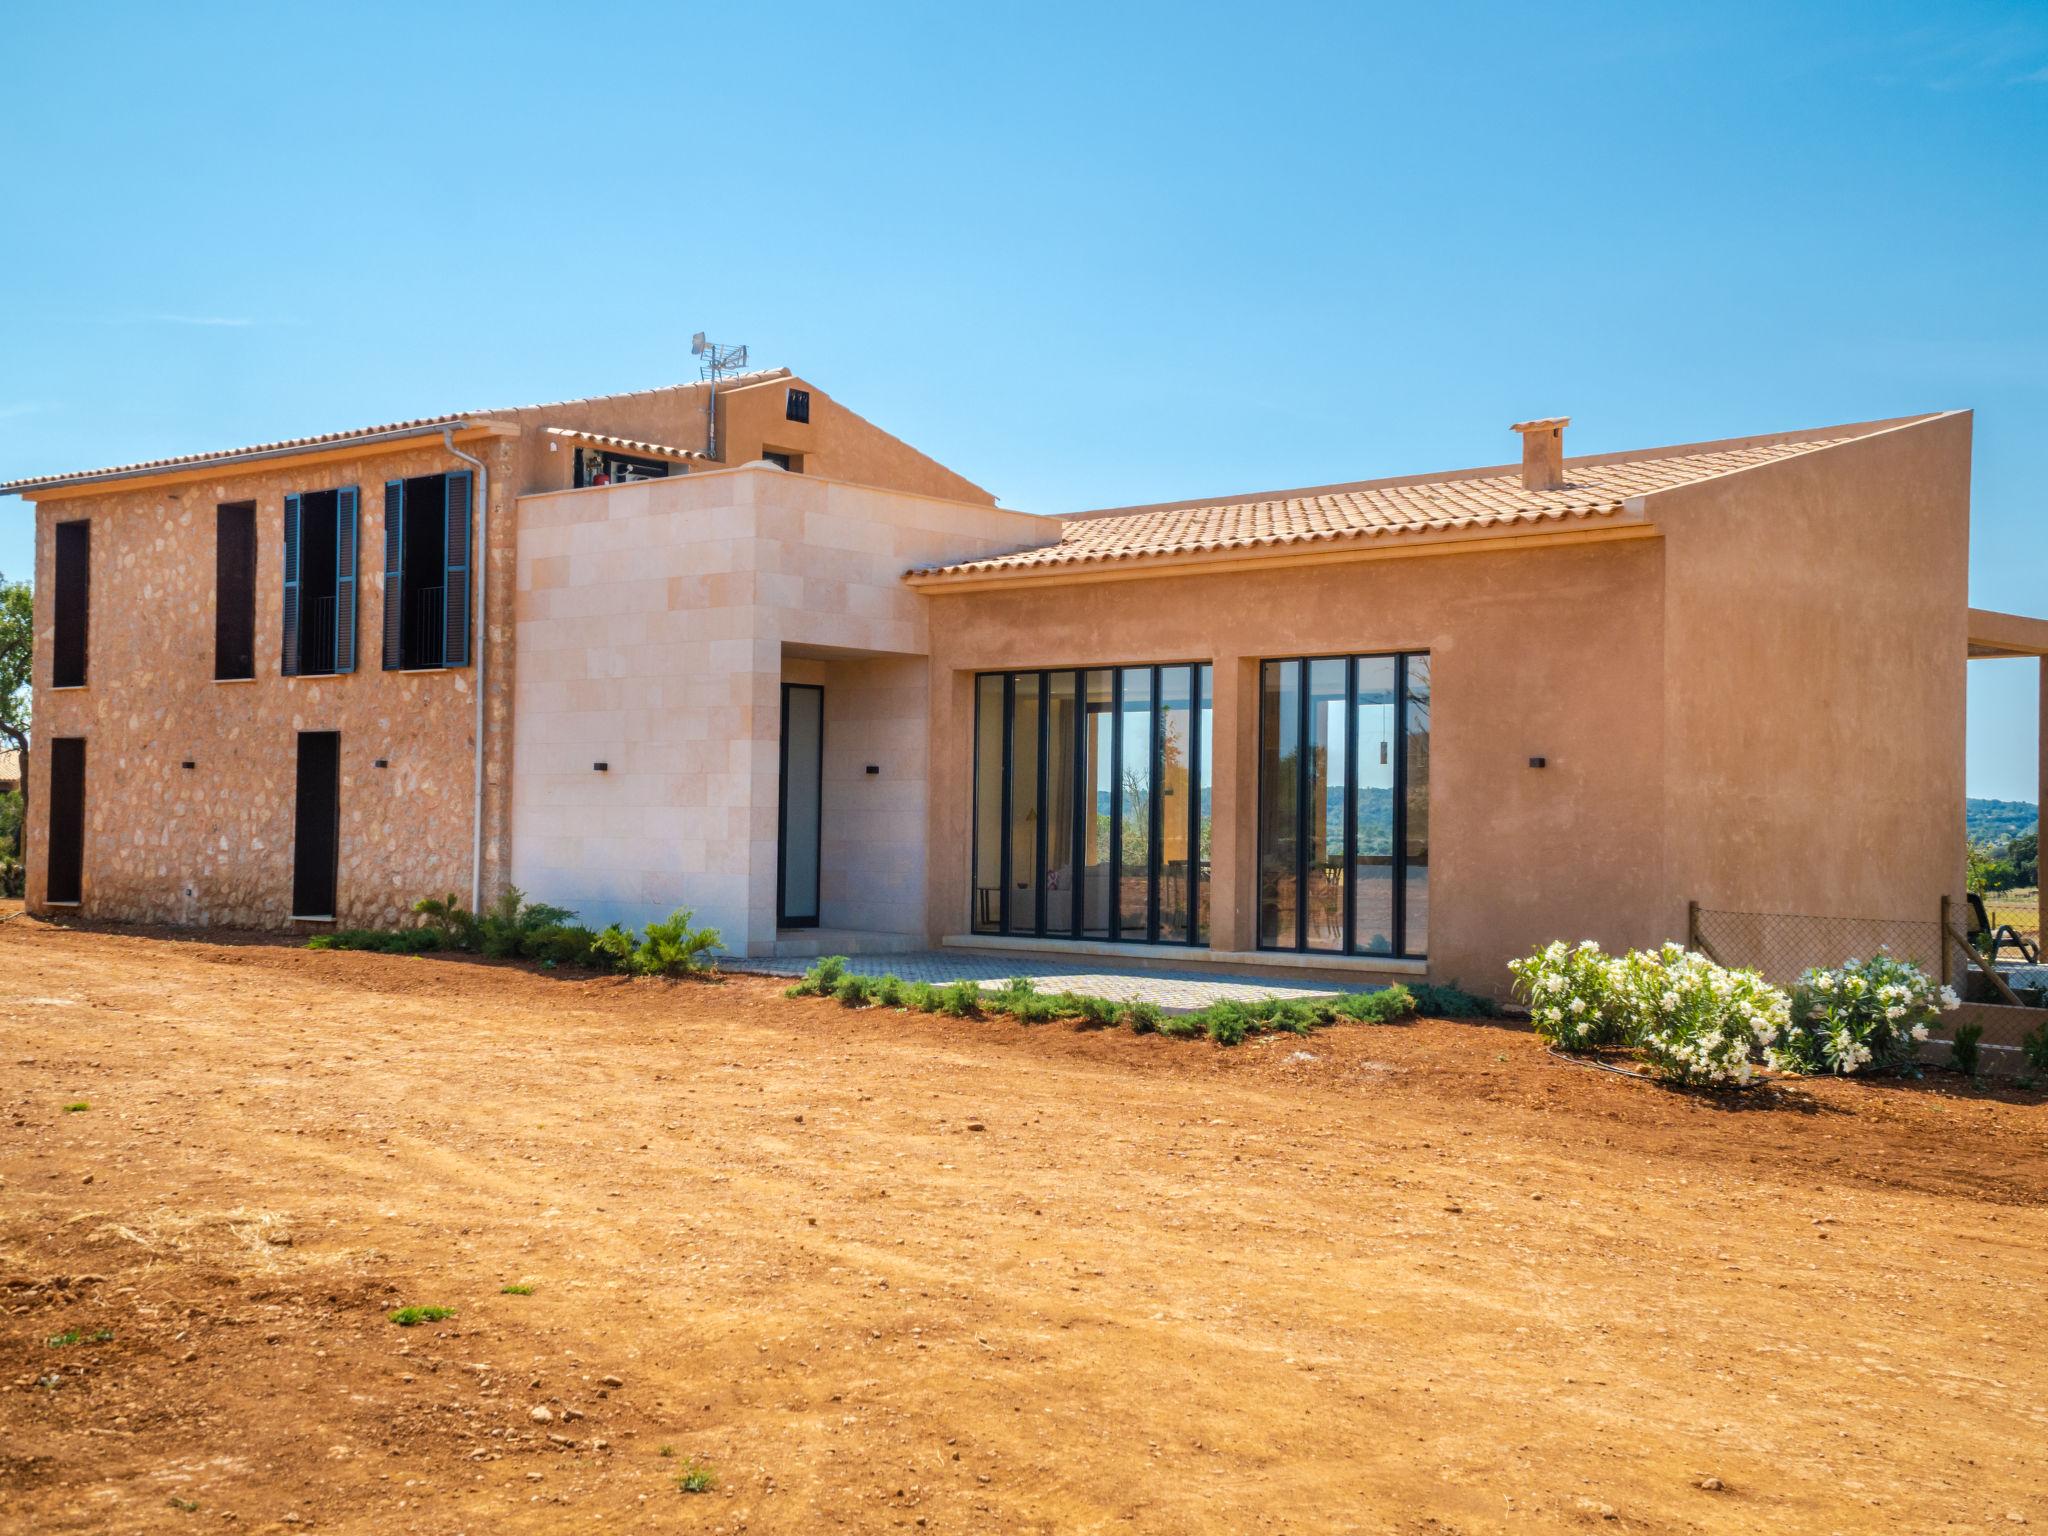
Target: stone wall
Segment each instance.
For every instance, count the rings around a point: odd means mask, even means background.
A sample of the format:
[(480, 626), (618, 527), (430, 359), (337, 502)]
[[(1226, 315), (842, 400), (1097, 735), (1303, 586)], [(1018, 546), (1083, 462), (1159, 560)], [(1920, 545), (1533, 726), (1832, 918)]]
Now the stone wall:
[[(389, 478), (462, 468), (434, 438), (371, 455), (209, 474), (168, 485), (46, 498), (37, 507), (35, 706), (28, 895), (31, 910), (42, 910), (46, 883), (50, 739), (77, 736), (87, 739), (86, 828), (82, 912), (89, 917), (199, 925), (282, 927), (290, 915), (298, 731), (336, 730), (342, 735), (337, 921), (344, 926), (394, 923), (420, 895), (471, 890), (476, 667), (412, 673), (381, 671), (383, 483)], [(357, 671), (347, 676), (289, 678), (281, 676), (283, 496), (349, 485), (361, 488)], [(510, 604), (514, 567), (510, 438), (487, 438), (464, 445), (491, 468), (490, 626), (482, 641), (488, 678), (484, 873), (488, 897), (508, 867), (509, 752), (512, 675)], [(215, 507), (251, 499), (257, 504), (256, 679), (245, 682), (214, 681)], [(54, 526), (79, 516), (92, 519), (89, 680), (82, 690), (50, 690)]]

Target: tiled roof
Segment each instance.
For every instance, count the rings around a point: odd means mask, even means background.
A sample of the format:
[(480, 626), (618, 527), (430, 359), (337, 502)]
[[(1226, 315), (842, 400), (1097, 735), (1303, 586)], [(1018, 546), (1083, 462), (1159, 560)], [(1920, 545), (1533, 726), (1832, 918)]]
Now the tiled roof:
[(1058, 519), (1058, 541), (1012, 553), (912, 571), (916, 579), (1021, 573), (1087, 565), (1123, 565), (1200, 553), (1264, 550), (1490, 528), (1530, 531), (1568, 527), (1620, 513), (1625, 500), (1826, 448), (1865, 435), (1876, 426), (1568, 461), (1566, 486), (1553, 492), (1524, 489), (1518, 467), (1443, 477), (1369, 482), (1269, 493), (1247, 498), (1083, 513)]
[(544, 430), (549, 436), (644, 457), (711, 462), (706, 454), (700, 451), (573, 428), (549, 427)]
[[(0, 483), (0, 494), (82, 481), (137, 477), (160, 472), (259, 457), (279, 457), (300, 450), (313, 450), (358, 440), (410, 435), (445, 426), (647, 394), (705, 388), (703, 381), (692, 381), (643, 391), (597, 396), (480, 411), (431, 416), (302, 437), (282, 439), (230, 449), (168, 457), (47, 476), (26, 477)], [(789, 369), (779, 368), (736, 373), (720, 381), (722, 388), (742, 387), (789, 375)]]

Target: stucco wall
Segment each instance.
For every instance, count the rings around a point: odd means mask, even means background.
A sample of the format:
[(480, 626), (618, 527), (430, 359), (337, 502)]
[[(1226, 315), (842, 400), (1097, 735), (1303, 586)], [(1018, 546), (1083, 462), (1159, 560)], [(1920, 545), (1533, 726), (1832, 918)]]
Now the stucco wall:
[(1216, 666), (1212, 940), (1215, 950), (1252, 950), (1255, 940), (1257, 661), (1270, 657), (1425, 650), (1432, 655), (1431, 975), (1498, 992), (1505, 982), (1504, 958), (1562, 933), (1633, 944), (1666, 937), (1662, 917), (1662, 549), (1654, 538), (1490, 552), (1241, 569), (1225, 573), (955, 593), (933, 588), (930, 616), (933, 688), (930, 934), (935, 938), (967, 930), (971, 801), (972, 674), (986, 669), (1210, 660)]
[[(150, 922), (278, 927), (290, 916), (297, 731), (334, 729), (342, 734), (337, 920), (343, 924), (391, 924), (421, 895), (470, 890), (475, 668), (406, 674), (381, 671), (382, 485), (387, 478), (461, 468), (438, 443), (344, 461), (253, 470), (161, 487), (45, 500), (37, 509), (36, 643), (28, 891), (31, 910), (42, 910), (46, 886), (50, 739), (87, 738), (87, 813), (82, 910), (88, 916)], [(281, 677), (283, 496), (349, 485), (361, 488), (358, 671), (345, 677)], [(257, 503), (256, 680), (215, 683), (216, 506), (251, 499)], [(54, 525), (78, 516), (92, 519), (88, 686), (79, 690), (50, 690)], [(493, 883), (504, 867), (511, 663), (506, 612), (513, 570), (510, 539), (499, 539), (490, 556), (491, 785), (486, 804), (486, 879)], [(504, 440), (467, 447), (493, 466), (492, 516), (499, 531), (509, 527)]]
[[(735, 466), (760, 459), (765, 449), (804, 455), (801, 468), (808, 475), (986, 506), (995, 500), (988, 492), (844, 406), (816, 386), (800, 378), (786, 377), (724, 386), (718, 396), (720, 462)], [(634, 438), (702, 452), (707, 446), (706, 386), (694, 384), (500, 413), (525, 428), (520, 447), (520, 485), (526, 491), (563, 489), (572, 486), (573, 445), (563, 444), (553, 453), (544, 426), (566, 427)], [(787, 391), (792, 387), (810, 390), (810, 421), (798, 423), (786, 421)]]
[(1666, 855), (1669, 874), (1667, 921), (1689, 900), (1738, 911), (1934, 921), (1943, 892), (1962, 896), (1971, 417), (1961, 413), (1899, 428), (1654, 498), (1652, 509), (1667, 546)]
[[(685, 904), (721, 929), (730, 948), (763, 950), (774, 943), (780, 693), (787, 658), (842, 664), (922, 656), (927, 645), (923, 601), (899, 579), (906, 568), (929, 560), (1017, 547), (1043, 537), (1045, 524), (1021, 514), (847, 485), (754, 464), (679, 478), (526, 497), (519, 503), (518, 643), (521, 659), (515, 731), (514, 880), (594, 921), (642, 922)], [(859, 690), (869, 698), (858, 718), (839, 715), (828, 680), (828, 741), (884, 738), (887, 718), (907, 708), (905, 675), (877, 665)], [(922, 833), (889, 799), (920, 793), (906, 781), (858, 788), (828, 781), (827, 841), (847, 832), (846, 808), (861, 804), (919, 837), (909, 857), (922, 864)], [(827, 847), (825, 917), (840, 911)]]

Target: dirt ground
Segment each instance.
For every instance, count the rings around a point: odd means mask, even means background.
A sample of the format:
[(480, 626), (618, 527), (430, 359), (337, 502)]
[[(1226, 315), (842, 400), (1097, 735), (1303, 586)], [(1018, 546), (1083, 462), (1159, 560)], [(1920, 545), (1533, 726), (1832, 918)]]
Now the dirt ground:
[[(2006, 1530), (2047, 1521), (2048, 1105), (1944, 1082), (1793, 1085), (1730, 1100), (1680, 1094), (1555, 1061), (1518, 1029), (1431, 1021), (1216, 1048), (1204, 1042), (845, 1010), (739, 977), (717, 985), (561, 978), (520, 968), (58, 927), (20, 916), (0, 924), (0, 1529), (29, 1532), (1309, 1532)], [(399, 1305), (451, 1306), (453, 1318), (403, 1329), (386, 1318)], [(691, 1465), (710, 1471), (711, 1492), (678, 1490)]]

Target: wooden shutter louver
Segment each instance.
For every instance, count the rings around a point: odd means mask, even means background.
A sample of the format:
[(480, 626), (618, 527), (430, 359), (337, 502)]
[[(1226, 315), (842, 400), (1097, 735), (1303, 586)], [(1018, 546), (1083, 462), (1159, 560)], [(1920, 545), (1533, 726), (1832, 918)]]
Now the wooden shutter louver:
[(296, 494), (285, 496), (284, 512), (282, 654), (281, 673), (285, 676), (299, 676), (299, 661), (301, 616), (300, 593), (301, 497)]
[(451, 667), (468, 666), (470, 650), (470, 609), (471, 519), (474, 475), (469, 471), (451, 472), (446, 478), (446, 517), (445, 636), (443, 666)]
[(359, 489), (352, 486), (339, 489), (336, 494), (336, 568), (335, 673), (351, 673), (355, 670), (357, 617), (356, 606), (359, 529)]
[(61, 688), (85, 686), (88, 679), (91, 527), (90, 520), (74, 520), (57, 524), (55, 531), (54, 568), (54, 626), (51, 686)]
[(404, 537), (404, 480), (396, 479), (386, 482), (384, 505), (384, 557), (382, 669), (401, 670), (403, 666), (403, 624), (404, 608), (402, 584)]

